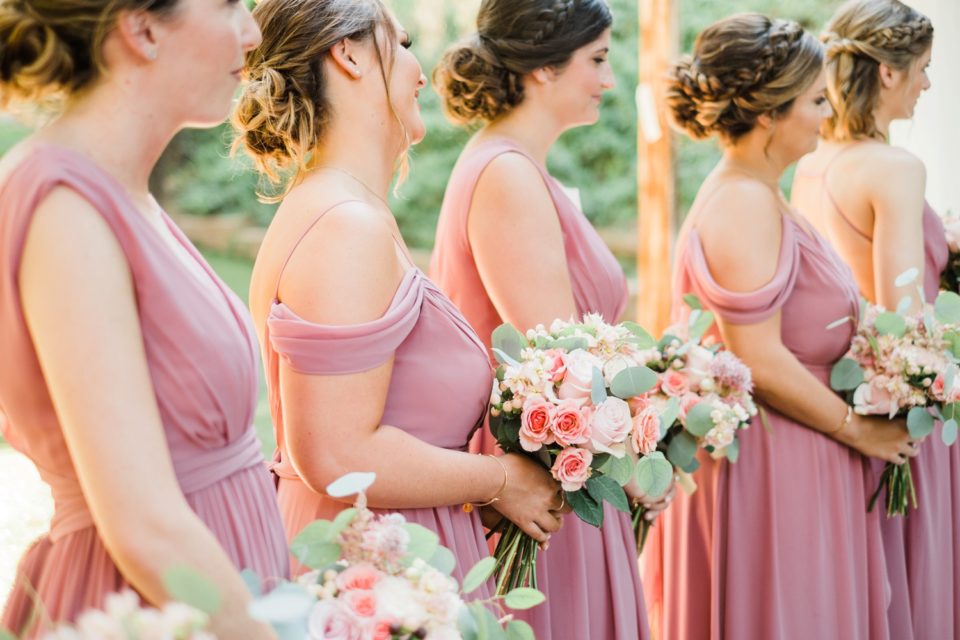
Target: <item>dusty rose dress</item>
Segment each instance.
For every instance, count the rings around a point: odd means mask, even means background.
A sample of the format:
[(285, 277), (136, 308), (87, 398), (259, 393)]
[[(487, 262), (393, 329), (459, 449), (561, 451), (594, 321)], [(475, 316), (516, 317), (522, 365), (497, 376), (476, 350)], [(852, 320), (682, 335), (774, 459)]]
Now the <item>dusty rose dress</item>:
[[(287, 535), (292, 539), (307, 524), (318, 518), (332, 519), (346, 504), (314, 492), (300, 479), (289, 460), (279, 388), (280, 364), (301, 373), (315, 375), (343, 375), (371, 370), (395, 356), (382, 423), (394, 426), (432, 445), (448, 449), (465, 450), (470, 437), (485, 417), (493, 377), (484, 346), (457, 309), (418, 268), (407, 269), (390, 305), (383, 317), (363, 324), (335, 326), (315, 324), (304, 319), (280, 300), (275, 300), (268, 317), (263, 349), (267, 370), (267, 381), (278, 446), (278, 460), (272, 467), (278, 478), (278, 497)], [(489, 554), (477, 512), (465, 513), (460, 504), (439, 507), (389, 510), (438, 533), (441, 544), (452, 550), (458, 563), (453, 575), (458, 578)], [(437, 482), (426, 467), (421, 474), (423, 483)]]
[[(701, 469), (693, 474), (699, 488), (691, 496), (679, 495), (652, 530), (644, 554), (645, 578), (652, 625), (659, 638), (693, 640), (885, 640), (890, 637), (885, 616), (889, 594), (880, 529), (880, 512), (866, 513), (865, 459), (853, 450), (765, 406), (769, 430), (757, 418), (741, 437), (741, 451), (738, 463), (716, 462), (701, 455)], [(852, 323), (827, 331), (829, 323), (858, 312), (858, 294), (850, 271), (821, 236), (784, 215), (779, 263), (772, 281), (753, 292), (739, 294), (720, 287), (710, 272), (695, 228), (679, 239), (674, 273), (675, 317), (683, 317), (681, 295), (692, 293), (727, 322), (745, 324), (761, 322), (780, 310), (782, 343), (826, 386), (832, 366), (846, 352), (853, 334)]]
[[(649, 637), (636, 557), (635, 542), (629, 517), (605, 504), (604, 525), (598, 530), (571, 514), (565, 518), (563, 528), (551, 538), (549, 550), (539, 556), (537, 568), (539, 587), (547, 596), (547, 603), (519, 615), (530, 622), (539, 638), (609, 640), (635, 640)], [(487, 141), (461, 156), (451, 175), (439, 220), (431, 274), (489, 345), (491, 331), (503, 322), (489, 298), (478, 273), (467, 236), (467, 216), (476, 184), (484, 168), (500, 153), (524, 153), (509, 140), (499, 139)], [(592, 226), (546, 170), (531, 159), (537, 165), (554, 201), (564, 237), (564, 248), (578, 313), (599, 312), (610, 322), (617, 321), (627, 305), (626, 281), (618, 263)], [(481, 444), (482, 451), (491, 452), (495, 444), (487, 429)]]
[[(919, 456), (910, 462), (920, 507), (906, 517), (882, 518), (882, 530), (892, 593), (889, 615), (891, 637), (897, 640), (960, 639), (960, 445), (945, 446), (940, 437), (938, 429), (923, 445)], [(925, 251), (924, 290), (927, 301), (932, 303), (938, 294), (940, 277), (948, 261), (949, 252), (942, 221), (926, 202), (922, 218)], [(869, 245), (873, 239), (854, 225), (837, 203), (824, 178), (833, 160), (821, 171), (804, 171), (801, 164), (794, 179), (816, 181), (834, 213)], [(885, 465), (884, 461), (872, 460), (868, 490), (874, 490)]]
[[(36, 464), (44, 481), (50, 485), (56, 506), (49, 533), (33, 544), (21, 562), (15, 585), (2, 619), (2, 626), (19, 634), (34, 610), (30, 589), (36, 590), (45, 613), (54, 621), (70, 621), (86, 608), (102, 607), (104, 594), (122, 589), (126, 584), (104, 547), (86, 505), (21, 310), (17, 276), (24, 242), (36, 206), (55, 186), (67, 186), (91, 202), (114, 233), (127, 259), (133, 280), (148, 364), (175, 472), (188, 503), (214, 534), (238, 569), (248, 568), (265, 577), (287, 577), (288, 571), (286, 544), (274, 493), (252, 425), (257, 395), (256, 340), (243, 303), (228, 289), (168, 218), (167, 225), (204, 272), (204, 282), (173, 255), (155, 229), (134, 207), (120, 185), (79, 153), (47, 144), (34, 149), (8, 176), (0, 188), (0, 349), (4, 363), (0, 370), (0, 403), (9, 420), (4, 435)], [(69, 318), (64, 318), (64, 331), (69, 330)]]

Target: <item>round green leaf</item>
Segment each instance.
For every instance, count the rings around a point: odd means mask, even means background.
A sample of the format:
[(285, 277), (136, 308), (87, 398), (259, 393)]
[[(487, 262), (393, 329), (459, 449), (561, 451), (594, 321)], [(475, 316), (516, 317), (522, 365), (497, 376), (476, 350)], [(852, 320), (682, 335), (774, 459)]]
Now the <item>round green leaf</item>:
[(222, 598), (216, 586), (208, 579), (192, 568), (187, 566), (177, 566), (169, 569), (164, 573), (163, 580), (164, 586), (171, 599), (191, 606), (211, 616), (218, 612), (222, 603)]
[(714, 409), (711, 403), (707, 402), (700, 402), (690, 409), (686, 416), (686, 430), (696, 437), (704, 437), (715, 426), (711, 414)]
[(919, 407), (914, 407), (908, 412), (907, 419), (907, 424), (909, 432), (912, 438), (917, 439), (922, 438), (930, 434), (934, 429), (934, 418), (925, 408)]
[(594, 405), (598, 406), (604, 402), (607, 398), (606, 385), (602, 371), (598, 367), (594, 366), (592, 372), (592, 376), (591, 399)]
[(664, 494), (669, 488), (673, 474), (673, 467), (661, 452), (653, 452), (642, 457), (637, 464), (636, 471), (636, 478), (639, 489), (649, 497), (658, 497)]
[(493, 573), (496, 567), (496, 558), (491, 556), (480, 561), (470, 569), (463, 581), (462, 592), (466, 594), (472, 593), (487, 581)]
[(610, 455), (605, 460), (598, 470), (602, 474), (611, 478), (617, 482), (620, 486), (624, 486), (632, 480), (634, 472), (634, 462), (629, 456), (625, 455), (618, 457)]
[(451, 575), (456, 565), (456, 558), (450, 550), (443, 546), (438, 547), (432, 558), (430, 559), (429, 564), (445, 575)]
[(522, 348), (527, 345), (527, 340), (518, 330), (508, 323), (504, 323), (495, 329), (492, 334), (491, 339), (492, 347), (501, 351), (516, 361), (520, 361)]
[(890, 335), (896, 337), (902, 337), (905, 333), (907, 328), (905, 319), (899, 314), (892, 312), (886, 312), (879, 315), (876, 319), (874, 324), (877, 330), (880, 334)]
[(535, 640), (535, 635), (531, 626), (527, 623), (521, 620), (514, 619), (509, 622), (506, 629), (508, 640)]
[(960, 323), (960, 295), (951, 291), (941, 291), (935, 301), (934, 308), (937, 319), (946, 324), (955, 324)]
[(903, 287), (911, 284), (915, 282), (919, 275), (919, 270), (915, 267), (911, 267), (897, 276), (894, 283), (896, 287)]
[(615, 376), (611, 382), (610, 389), (612, 394), (622, 399), (626, 399), (640, 395), (650, 390), (656, 385), (657, 379), (656, 373), (644, 366), (627, 367)]
[(732, 443), (725, 448), (724, 452), (729, 462), (736, 463), (739, 457), (739, 441), (735, 438)]
[(656, 346), (657, 342), (643, 327), (636, 323), (628, 321), (621, 324), (635, 336), (633, 341), (639, 349), (647, 349)]
[(558, 339), (552, 343), (551, 347), (563, 350), (569, 352), (579, 349), (586, 350), (589, 345), (587, 339), (581, 336), (571, 336)]
[(694, 293), (689, 293), (683, 296), (683, 301), (690, 309), (695, 310), (699, 310), (703, 309), (703, 305), (699, 299)]
[(857, 388), (864, 380), (864, 372), (862, 368), (855, 360), (848, 358), (842, 358), (832, 368), (830, 379), (830, 385), (833, 390), (838, 391), (851, 391)]
[(357, 514), (357, 508), (349, 508), (338, 513), (331, 525), (331, 534), (337, 536), (353, 522)]
[(956, 442), (958, 435), (958, 422), (954, 419), (948, 419), (943, 425), (941, 435), (942, 440), (946, 446), (952, 445)]
[(504, 599), (506, 606), (515, 610), (526, 610), (543, 603), (546, 599), (543, 593), (535, 589), (526, 587), (522, 587), (513, 590), (507, 593)]
[(662, 439), (677, 420), (681, 409), (679, 399), (674, 396), (666, 404), (660, 412), (660, 438)]
[[(693, 310), (695, 311), (691, 314), (689, 332), (691, 340), (699, 341), (706, 333), (714, 323), (715, 317), (711, 311), (707, 311)], [(697, 317), (694, 318), (694, 313)]]
[(674, 436), (669, 443), (667, 450), (667, 458), (672, 464), (689, 473), (693, 471), (698, 466), (696, 458), (698, 448), (698, 444), (694, 437), (685, 431), (682, 431)]
[(345, 475), (337, 479), (326, 487), (326, 493), (330, 496), (336, 498), (342, 498), (361, 493), (365, 491), (372, 485), (376, 478), (375, 472), (353, 472)]
[(249, 569), (243, 569), (240, 573), (241, 577), (250, 593), (254, 597), (259, 597), (263, 592), (263, 587), (261, 579), (256, 573)]
[(341, 552), (338, 542), (340, 532), (336, 530), (332, 522), (324, 520), (316, 520), (303, 528), (290, 544), (290, 552), (300, 563), (313, 569), (321, 569), (338, 560)]

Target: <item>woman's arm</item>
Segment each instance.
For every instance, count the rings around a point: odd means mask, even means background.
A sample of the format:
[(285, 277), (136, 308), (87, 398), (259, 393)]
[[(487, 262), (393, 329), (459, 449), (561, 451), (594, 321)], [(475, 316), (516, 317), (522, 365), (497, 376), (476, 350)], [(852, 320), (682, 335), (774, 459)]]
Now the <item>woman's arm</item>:
[[(883, 153), (877, 154), (871, 160), (876, 166), (866, 187), (874, 214), (873, 253), (874, 288), (878, 303), (888, 309), (896, 309), (901, 298), (910, 294), (913, 300), (909, 311), (919, 311), (924, 301), (916, 292), (916, 286), (924, 282), (925, 249), (923, 231), (923, 217), (926, 174), (922, 162), (907, 152), (897, 148), (885, 148)], [(911, 268), (917, 268), (920, 277), (907, 287), (898, 287), (894, 284), (898, 276)]]
[[(280, 379), (285, 432), (292, 463), (305, 483), (320, 494), (332, 480), (350, 471), (375, 471), (379, 479), (368, 492), (369, 504), (383, 508), (418, 508), (490, 501), (504, 484), (504, 469), (497, 460), (434, 446), (392, 426), (381, 424), (393, 369), (393, 358), (372, 370), (348, 375), (307, 375), (282, 365)], [(388, 308), (403, 275), (389, 227), (379, 211), (355, 201), (334, 207), (302, 242), (287, 266), (280, 288), (283, 300), (303, 317), (325, 325), (353, 325), (380, 318)], [(559, 504), (558, 487), (546, 471), (522, 456), (506, 456), (502, 459), (507, 471), (507, 485), (494, 507), (539, 541), (558, 528), (561, 522), (549, 511)]]
[[(773, 408), (801, 424), (831, 436), (864, 454), (902, 463), (899, 455), (915, 455), (915, 451), (908, 443), (908, 434), (902, 421), (856, 416), (845, 426), (846, 405), (841, 398), (810, 373), (784, 345), (781, 338), (780, 311), (765, 320), (750, 324), (737, 324), (717, 318), (725, 347), (742, 359), (752, 372), (757, 395)], [(750, 181), (737, 181), (723, 186), (714, 200), (715, 207), (708, 216), (701, 214), (697, 227), (711, 273), (719, 285), (733, 292), (747, 293), (761, 288), (774, 277), (779, 260), (783, 224), (775, 195), (761, 184)]]
[(175, 476), (148, 369), (131, 278), (125, 256), (107, 224), (90, 203), (71, 190), (58, 187), (38, 206), (28, 233), (19, 278), (23, 310), (83, 493), (104, 546), (124, 577), (149, 601), (160, 604), (169, 599), (162, 580), (166, 570), (185, 564), (213, 581), (223, 599), (222, 610), (213, 618), (213, 630), (219, 637), (272, 638), (272, 632), (246, 615), (249, 592), (220, 544), (187, 504)]

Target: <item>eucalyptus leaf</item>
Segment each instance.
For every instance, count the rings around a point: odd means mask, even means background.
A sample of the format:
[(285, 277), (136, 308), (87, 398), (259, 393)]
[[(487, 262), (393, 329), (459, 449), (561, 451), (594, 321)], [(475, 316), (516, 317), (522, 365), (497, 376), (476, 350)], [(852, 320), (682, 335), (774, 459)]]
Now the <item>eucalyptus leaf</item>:
[(589, 347), (589, 342), (585, 337), (579, 336), (572, 336), (561, 338), (553, 342), (552, 347), (558, 349), (570, 352), (578, 349), (585, 350)]
[(952, 445), (956, 442), (958, 435), (958, 422), (954, 419), (950, 419), (943, 423), (941, 434), (941, 438), (944, 444), (948, 446)]
[(507, 623), (506, 631), (508, 640), (536, 640), (534, 632), (531, 626), (522, 620), (514, 619)]
[(504, 598), (504, 602), (507, 607), (516, 610), (526, 610), (539, 605), (543, 603), (546, 599), (545, 595), (536, 589), (525, 587), (520, 587), (508, 592)]
[[(491, 349), (491, 350), (498, 363), (502, 365), (513, 366), (519, 366), (519, 362), (500, 349), (495, 347)], [(502, 380), (502, 377), (498, 378)]]
[(163, 585), (172, 600), (181, 602), (212, 616), (218, 612), (222, 604), (222, 597), (216, 585), (207, 578), (191, 567), (182, 565), (172, 567), (163, 573)]
[(951, 291), (941, 291), (937, 297), (934, 304), (934, 309), (937, 319), (941, 322), (947, 324), (956, 324), (960, 323), (960, 295)]
[(648, 496), (654, 498), (664, 495), (669, 488), (673, 474), (673, 465), (659, 452), (653, 452), (644, 456), (638, 461), (636, 469), (636, 478), (639, 489)]
[(603, 511), (602, 507), (589, 493), (585, 488), (574, 492), (566, 492), (567, 503), (570, 505), (576, 515), (583, 521), (596, 527), (600, 527), (603, 521)]
[(456, 558), (450, 550), (443, 546), (438, 546), (436, 551), (428, 563), (446, 576), (451, 575), (456, 565)]
[(906, 315), (906, 314), (913, 302), (912, 296), (908, 295), (902, 297), (898, 303), (896, 309), (896, 313), (900, 315)]
[(833, 321), (826, 326), (826, 330), (832, 330), (846, 324), (852, 320), (852, 316), (846, 316)]
[(528, 344), (526, 339), (518, 330), (508, 323), (504, 323), (495, 329), (492, 334), (491, 339), (492, 347), (499, 350), (511, 358), (515, 361), (520, 361), (522, 349)]
[(705, 310), (689, 328), (691, 340), (698, 341), (704, 336), (713, 324), (715, 319), (713, 312)]
[(611, 478), (621, 486), (626, 485), (633, 478), (634, 472), (634, 463), (631, 457), (626, 455), (619, 457), (610, 455), (603, 463), (598, 470), (606, 476)]
[(439, 545), (439, 538), (436, 533), (418, 524), (408, 522), (402, 525), (409, 536), (408, 551), (408, 558), (411, 562), (414, 558), (419, 558), (427, 562), (433, 557)]
[(630, 513), (630, 507), (624, 490), (619, 483), (612, 478), (602, 475), (593, 475), (587, 481), (585, 485), (586, 489), (595, 500), (602, 505), (604, 501), (608, 502), (615, 508), (624, 513)]
[(473, 566), (464, 578), (463, 582), (462, 591), (465, 595), (471, 593), (480, 587), (488, 580), (493, 573), (496, 567), (496, 557), (488, 556)]
[(333, 498), (342, 498), (366, 492), (365, 491), (372, 485), (376, 478), (375, 472), (352, 472), (341, 477), (329, 484), (326, 488), (326, 493)]
[(623, 326), (628, 329), (635, 338), (634, 342), (639, 349), (647, 349), (656, 346), (657, 342), (642, 326), (634, 322), (627, 321), (622, 324)]
[(911, 267), (906, 270), (897, 276), (894, 283), (897, 288), (907, 286), (917, 281), (919, 274), (919, 270), (915, 267)]
[(841, 358), (833, 367), (831, 371), (830, 382), (831, 388), (836, 391), (851, 391), (855, 389), (864, 382), (864, 372), (861, 366), (854, 360), (850, 358)]
[(662, 439), (670, 428), (677, 420), (679, 416), (681, 408), (679, 399), (674, 396), (669, 399), (660, 412), (660, 438)]
[(690, 309), (699, 310), (703, 309), (703, 306), (700, 300), (694, 293), (689, 293), (684, 295), (682, 299), (683, 301)]
[(610, 392), (614, 395), (624, 400), (641, 395), (654, 387), (657, 382), (657, 374), (650, 369), (644, 366), (635, 366), (626, 368), (617, 374), (612, 380), (610, 386)]
[(603, 373), (598, 367), (594, 366), (592, 372), (591, 400), (595, 406), (601, 405), (607, 398), (606, 385)]
[(465, 607), (461, 608), (458, 614), (458, 627), (462, 640), (478, 640), (479, 636), (476, 619), (472, 607), (474, 605), (484, 606), (480, 603), (470, 603)]
[(332, 523), (330, 533), (333, 535), (338, 536), (355, 520), (357, 513), (357, 508), (348, 508), (337, 514)]
[(715, 426), (714, 421), (710, 414), (715, 410), (709, 401), (702, 401), (695, 405), (687, 412), (685, 429), (696, 437), (704, 437)]
[(674, 465), (690, 474), (699, 466), (696, 459), (698, 445), (694, 437), (685, 431), (681, 431), (672, 438), (667, 449), (667, 458)]
[(875, 318), (875, 327), (880, 334), (893, 336), (898, 338), (903, 336), (906, 332), (907, 327), (905, 319), (901, 315), (891, 312), (884, 312)]
[(244, 569), (239, 573), (248, 590), (254, 598), (261, 596), (263, 592), (263, 587), (261, 579), (256, 573), (249, 569)]
[(739, 440), (735, 438), (730, 445), (727, 446), (724, 452), (729, 462), (734, 463), (738, 461), (740, 450), (739, 444)]
[(908, 412), (907, 419), (907, 424), (910, 435), (913, 439), (920, 439), (932, 433), (935, 425), (933, 416), (924, 407), (914, 407)]
[(506, 635), (497, 618), (482, 602), (472, 602), (468, 606), (474, 619), (477, 632), (477, 640), (506, 640)]

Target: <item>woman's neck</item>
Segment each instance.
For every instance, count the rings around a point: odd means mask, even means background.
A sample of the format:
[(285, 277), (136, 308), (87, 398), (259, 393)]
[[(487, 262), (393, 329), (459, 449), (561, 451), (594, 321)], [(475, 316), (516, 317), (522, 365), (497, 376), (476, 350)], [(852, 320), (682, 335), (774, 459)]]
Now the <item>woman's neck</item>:
[(533, 104), (524, 102), (499, 119), (489, 124), (482, 130), (481, 135), (486, 138), (504, 137), (513, 140), (525, 151), (541, 164), (545, 166), (548, 153), (564, 130), (562, 126), (555, 122), (551, 114), (545, 110), (537, 107)]
[(355, 128), (334, 126), (325, 132), (320, 146), (315, 150), (311, 164), (311, 171), (326, 168), (336, 169), (352, 177), (380, 199), (386, 201), (390, 187), (394, 177), (399, 153), (392, 153), (385, 142), (371, 134), (361, 135)]

